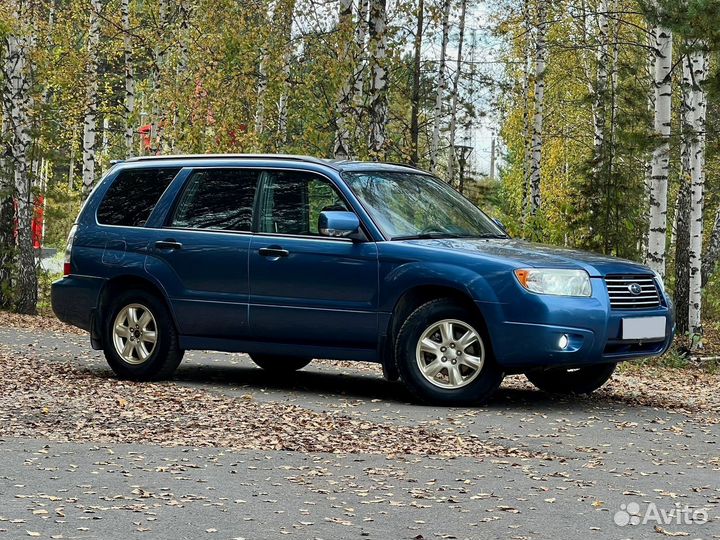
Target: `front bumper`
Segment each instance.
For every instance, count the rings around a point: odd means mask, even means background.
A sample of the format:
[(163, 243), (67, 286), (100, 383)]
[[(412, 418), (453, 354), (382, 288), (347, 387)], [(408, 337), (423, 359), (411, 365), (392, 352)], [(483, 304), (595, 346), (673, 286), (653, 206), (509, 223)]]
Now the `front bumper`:
[[(496, 312), (486, 319), (495, 356), (498, 362), (508, 373), (521, 372), (531, 368), (560, 366), (569, 367), (580, 367), (585, 365), (607, 363), (660, 355), (670, 347), (674, 334), (674, 317), (671, 302), (666, 298), (662, 298), (662, 305), (656, 308), (639, 310), (623, 310), (611, 309), (604, 285), (593, 280), (593, 296), (588, 298), (556, 297), (544, 295), (524, 294), (521, 302), (496, 305)], [(621, 340), (622, 318), (664, 316), (666, 320), (665, 338), (660, 340)], [(560, 347), (560, 337), (566, 335), (569, 342), (564, 349)], [(489, 308), (486, 304), (478, 306), (483, 310)]]
[(93, 312), (97, 307), (100, 294), (105, 280), (97, 277), (70, 275), (54, 282), (51, 287), (51, 298), (52, 308), (55, 314), (61, 321), (88, 331), (91, 330)]

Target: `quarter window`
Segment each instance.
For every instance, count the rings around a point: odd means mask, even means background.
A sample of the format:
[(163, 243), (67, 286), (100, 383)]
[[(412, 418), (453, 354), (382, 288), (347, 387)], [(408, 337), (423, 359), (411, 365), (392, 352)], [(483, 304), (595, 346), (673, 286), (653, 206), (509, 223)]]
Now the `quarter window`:
[(110, 187), (97, 212), (98, 223), (109, 225), (140, 227), (144, 225), (162, 194), (179, 171), (179, 168), (145, 168), (121, 171)]
[(258, 232), (305, 235), (319, 235), (318, 220), (320, 212), (331, 210), (347, 211), (347, 207), (339, 193), (329, 182), (313, 174), (293, 171), (272, 171), (264, 173), (266, 177), (262, 183), (264, 188), (261, 200)]
[(194, 173), (189, 180), (170, 224), (173, 227), (243, 231), (252, 231), (253, 207), (259, 171), (248, 169), (207, 169)]

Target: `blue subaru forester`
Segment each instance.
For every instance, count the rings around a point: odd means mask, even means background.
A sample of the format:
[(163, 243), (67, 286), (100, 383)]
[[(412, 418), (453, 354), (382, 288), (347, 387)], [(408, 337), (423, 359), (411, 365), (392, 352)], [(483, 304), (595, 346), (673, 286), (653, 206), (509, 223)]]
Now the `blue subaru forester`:
[(427, 173), (407, 166), (274, 155), (210, 155), (136, 158), (116, 164), (90, 195), (69, 235), (64, 278), (52, 284), (52, 306), (59, 319), (89, 331), (93, 348), (102, 350), (117, 376), (141, 381), (171, 377), (188, 348), (248, 353), (261, 368), (282, 373), (303, 368), (315, 357), (380, 362), (388, 380), (400, 378), (421, 401), (450, 405), (480, 403), (496, 390), (505, 374), (524, 373), (540, 390), (589, 393), (608, 381), (618, 361), (662, 354), (670, 345), (674, 329), (671, 306), (660, 279), (649, 268), (629, 261), (510, 239), (501, 227), (445, 183)]

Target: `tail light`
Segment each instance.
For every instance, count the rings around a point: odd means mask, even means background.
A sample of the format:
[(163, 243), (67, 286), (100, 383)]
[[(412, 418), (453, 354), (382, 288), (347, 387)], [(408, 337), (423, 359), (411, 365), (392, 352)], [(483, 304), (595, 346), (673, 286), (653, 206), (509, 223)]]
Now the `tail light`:
[(67, 242), (65, 253), (63, 269), (63, 273), (66, 277), (72, 273), (71, 252), (75, 234), (76, 232), (77, 226), (73, 225), (70, 230), (68, 237)]

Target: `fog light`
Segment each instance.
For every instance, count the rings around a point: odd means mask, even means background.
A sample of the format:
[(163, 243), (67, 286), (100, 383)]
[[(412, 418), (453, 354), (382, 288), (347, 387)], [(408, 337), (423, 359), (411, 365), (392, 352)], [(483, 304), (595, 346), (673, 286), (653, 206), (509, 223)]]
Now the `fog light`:
[(568, 347), (569, 343), (569, 339), (568, 335), (565, 334), (560, 337), (558, 342), (558, 346), (561, 350), (565, 350)]

